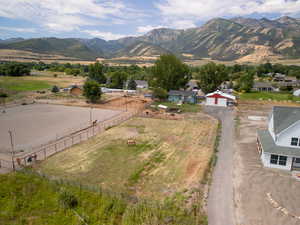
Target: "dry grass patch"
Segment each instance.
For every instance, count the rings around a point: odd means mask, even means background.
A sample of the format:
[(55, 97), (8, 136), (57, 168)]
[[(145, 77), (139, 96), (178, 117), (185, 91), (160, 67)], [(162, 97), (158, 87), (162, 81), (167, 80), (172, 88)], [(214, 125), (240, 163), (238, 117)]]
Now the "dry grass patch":
[[(187, 118), (184, 120), (165, 120), (145, 118), (135, 118), (128, 121), (120, 126), (112, 128), (90, 140), (82, 144), (78, 145), (58, 154), (41, 164), (40, 168), (44, 173), (55, 176), (91, 184), (99, 184), (106, 188), (119, 192), (127, 192), (146, 197), (161, 198), (183, 190), (192, 188), (199, 184), (208, 165), (211, 157), (213, 153), (213, 149), (217, 127), (217, 121), (203, 114), (199, 114), (198, 118)], [(136, 145), (128, 146), (126, 140), (131, 139), (136, 140)]]

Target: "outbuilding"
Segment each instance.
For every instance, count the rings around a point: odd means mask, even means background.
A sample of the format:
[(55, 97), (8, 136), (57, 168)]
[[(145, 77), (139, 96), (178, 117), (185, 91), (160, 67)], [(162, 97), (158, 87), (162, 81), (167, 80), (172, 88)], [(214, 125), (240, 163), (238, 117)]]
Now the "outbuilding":
[(234, 105), (236, 102), (236, 97), (232, 95), (225, 93), (222, 92), (218, 90), (216, 92), (210, 93), (206, 95), (206, 105), (213, 106), (219, 106), (226, 107), (232, 105)]

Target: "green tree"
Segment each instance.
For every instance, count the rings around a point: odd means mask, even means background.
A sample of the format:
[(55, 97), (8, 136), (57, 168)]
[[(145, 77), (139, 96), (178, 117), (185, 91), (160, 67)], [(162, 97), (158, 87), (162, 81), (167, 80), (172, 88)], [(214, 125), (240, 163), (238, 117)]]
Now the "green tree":
[(91, 64), (89, 67), (89, 71), (88, 76), (89, 78), (96, 81), (101, 84), (107, 83), (106, 82), (106, 78), (103, 71), (103, 65), (98, 62), (94, 63), (96, 64)]
[(93, 80), (87, 80), (84, 85), (83, 90), (83, 95), (93, 103), (95, 103), (99, 100), (100, 100), (102, 94), (99, 83)]
[(225, 65), (221, 64), (218, 65), (212, 62), (205, 65), (201, 67), (196, 77), (199, 81), (199, 84), (201, 89), (204, 93), (208, 93), (216, 90), (222, 83), (224, 81), (228, 80), (228, 76)]
[(118, 71), (110, 73), (110, 78), (111, 82), (110, 87), (113, 88), (121, 88), (119, 89), (123, 88), (124, 85), (127, 80), (128, 74), (126, 72), (122, 71)]
[(137, 85), (136, 84), (135, 80), (134, 79), (130, 79), (128, 82), (128, 87), (126, 87), (130, 90), (136, 90)]
[(254, 80), (254, 74), (245, 72), (239, 72), (240, 76), (238, 77), (241, 77), (237, 80), (237, 84), (235, 89), (238, 89), (240, 91), (250, 92), (253, 86)]
[(185, 87), (186, 83), (190, 80), (191, 76), (191, 72), (186, 64), (182, 63), (180, 59), (173, 55), (161, 55), (159, 59), (155, 62), (155, 64), (152, 69), (151, 85), (154, 87), (158, 87), (162, 88), (166, 90), (177, 89)]
[(158, 98), (159, 100), (163, 100), (167, 99), (168, 95), (168, 93), (165, 89), (157, 87), (155, 88), (153, 88), (153, 96), (154, 98)]

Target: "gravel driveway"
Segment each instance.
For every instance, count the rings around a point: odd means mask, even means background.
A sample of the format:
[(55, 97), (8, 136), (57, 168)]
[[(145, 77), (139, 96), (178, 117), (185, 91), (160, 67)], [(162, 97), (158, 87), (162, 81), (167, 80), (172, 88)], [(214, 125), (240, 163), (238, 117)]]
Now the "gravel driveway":
[(219, 147), (218, 158), (216, 166), (213, 173), (213, 177), (208, 199), (208, 217), (209, 225), (235, 225), (234, 216), (233, 191), (233, 178), (232, 174), (233, 170), (234, 138), (234, 117), (232, 109), (228, 109), (221, 107), (205, 107), (205, 112), (217, 118), (222, 121), (222, 133), (220, 142)]

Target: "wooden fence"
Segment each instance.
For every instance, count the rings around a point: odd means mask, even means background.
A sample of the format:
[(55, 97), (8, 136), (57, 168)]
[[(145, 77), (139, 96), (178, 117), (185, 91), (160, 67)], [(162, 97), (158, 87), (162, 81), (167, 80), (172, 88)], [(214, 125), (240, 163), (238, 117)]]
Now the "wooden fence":
[(140, 113), (143, 107), (135, 111), (125, 112), (110, 119), (105, 121), (101, 121), (97, 123), (95, 123), (61, 138), (58, 140), (52, 143), (38, 147), (29, 153), (26, 153), (20, 156), (14, 156), (11, 161), (7, 160), (0, 159), (0, 168), (12, 169), (17, 170), (34, 163), (37, 161), (41, 161), (76, 144), (78, 144), (112, 127), (118, 125), (127, 120)]

